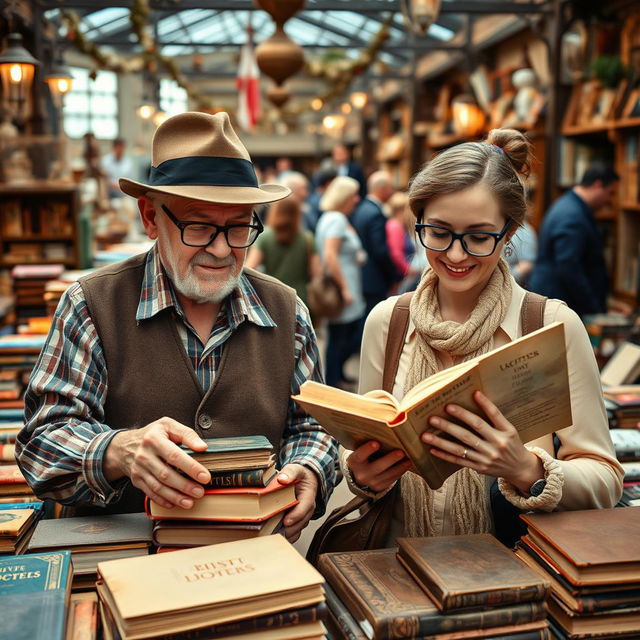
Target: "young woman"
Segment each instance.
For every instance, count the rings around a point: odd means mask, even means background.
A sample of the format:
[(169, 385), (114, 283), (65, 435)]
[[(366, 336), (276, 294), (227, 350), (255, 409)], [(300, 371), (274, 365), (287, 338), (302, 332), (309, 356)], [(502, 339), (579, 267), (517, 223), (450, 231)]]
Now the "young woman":
[(302, 209), (298, 200), (291, 196), (271, 205), (267, 213), (265, 230), (250, 249), (245, 265), (253, 269), (263, 266), (265, 272), (294, 288), (303, 302), (307, 303), (307, 284), (320, 268), (320, 262), (315, 250), (313, 237), (310, 232), (302, 230)]
[(362, 330), (362, 320), (365, 310), (365, 303), (362, 291), (361, 268), (364, 261), (364, 253), (357, 233), (349, 222), (349, 217), (354, 210), (359, 200), (359, 183), (352, 178), (345, 176), (338, 176), (330, 183), (320, 201), (320, 207), (324, 212), (317, 225), (315, 239), (318, 252), (323, 266), (340, 286), (345, 306), (339, 317), (330, 319), (328, 326), (328, 340), (326, 354), (326, 383), (335, 387), (346, 384), (343, 367), (347, 359), (360, 348), (360, 338)]
[[(574, 424), (556, 434), (560, 444), (555, 452), (552, 434), (523, 446), (515, 429), (488, 398), (476, 391), (477, 412), (469, 412), (453, 404), (446, 407), (452, 421), (429, 417), (429, 424), (443, 432), (443, 437), (423, 433), (422, 439), (433, 455), (461, 466), (438, 490), (431, 490), (419, 476), (407, 472), (410, 463), (400, 450), (376, 458), (378, 443), (370, 441), (343, 456), (343, 468), (354, 493), (378, 498), (399, 480), (401, 484), (388, 543), (391, 547), (397, 535), (449, 535), (494, 531), (488, 490), (495, 477), (500, 491), (507, 500), (520, 509), (541, 511), (614, 507), (621, 494), (623, 472), (615, 457), (607, 425), (598, 371), (586, 331), (577, 315), (559, 300), (547, 300), (543, 322), (564, 321)], [(525, 291), (516, 284), (501, 256), (501, 249), (524, 220), (526, 207), (523, 180), (529, 169), (529, 144), (522, 134), (513, 130), (493, 130), (484, 143), (465, 143), (444, 151), (417, 174), (409, 187), (410, 206), (417, 220), (416, 228), (429, 263), (411, 300), (409, 327), (392, 393), (399, 398), (423, 378), (511, 341), (521, 335), (520, 313)], [(385, 348), (394, 298), (378, 304), (366, 321), (361, 354), (360, 393), (382, 387)]]

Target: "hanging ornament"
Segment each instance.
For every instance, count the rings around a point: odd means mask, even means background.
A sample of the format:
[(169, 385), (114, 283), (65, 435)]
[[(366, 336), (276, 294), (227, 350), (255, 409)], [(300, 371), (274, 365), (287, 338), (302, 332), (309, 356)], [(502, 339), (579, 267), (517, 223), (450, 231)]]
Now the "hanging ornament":
[(255, 50), (256, 61), (262, 73), (273, 79), (277, 85), (282, 85), (287, 79), (301, 70), (304, 65), (304, 53), (301, 47), (289, 38), (282, 27), (278, 26), (275, 32), (271, 37), (260, 44)]
[(267, 12), (272, 18), (278, 27), (282, 27), (286, 21), (292, 17), (304, 7), (304, 0), (254, 0), (254, 4), (259, 8)]
[(409, 30), (417, 35), (425, 36), (430, 26), (437, 20), (440, 10), (441, 0), (400, 0), (400, 7), (405, 25)]
[(271, 85), (266, 92), (266, 96), (275, 107), (280, 108), (290, 99), (291, 95), (289, 89), (285, 86)]

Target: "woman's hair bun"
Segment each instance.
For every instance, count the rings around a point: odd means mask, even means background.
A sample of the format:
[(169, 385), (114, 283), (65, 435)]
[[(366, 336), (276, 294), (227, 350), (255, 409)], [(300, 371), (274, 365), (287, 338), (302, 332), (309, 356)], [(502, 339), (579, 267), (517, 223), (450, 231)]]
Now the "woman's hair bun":
[(524, 177), (528, 177), (531, 171), (531, 143), (522, 132), (514, 129), (504, 128), (490, 130), (485, 143), (496, 146), (503, 150), (511, 162), (517, 173)]

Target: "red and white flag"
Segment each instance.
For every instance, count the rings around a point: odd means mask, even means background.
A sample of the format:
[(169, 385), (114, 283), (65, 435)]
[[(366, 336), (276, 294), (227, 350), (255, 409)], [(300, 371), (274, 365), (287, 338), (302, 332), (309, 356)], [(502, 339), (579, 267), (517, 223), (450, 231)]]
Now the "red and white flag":
[(242, 129), (247, 132), (251, 131), (259, 119), (261, 114), (259, 76), (259, 70), (255, 59), (252, 41), (252, 32), (249, 28), (247, 43), (242, 47), (236, 82), (236, 86), (238, 90), (238, 97), (237, 120)]

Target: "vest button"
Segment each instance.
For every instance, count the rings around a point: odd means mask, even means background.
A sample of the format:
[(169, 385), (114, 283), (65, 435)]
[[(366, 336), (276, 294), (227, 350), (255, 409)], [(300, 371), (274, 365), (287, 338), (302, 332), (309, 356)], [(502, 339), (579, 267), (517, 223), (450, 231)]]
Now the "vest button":
[(213, 422), (212, 418), (209, 415), (205, 414), (200, 414), (198, 417), (197, 421), (200, 428), (204, 429), (208, 429), (212, 426)]

